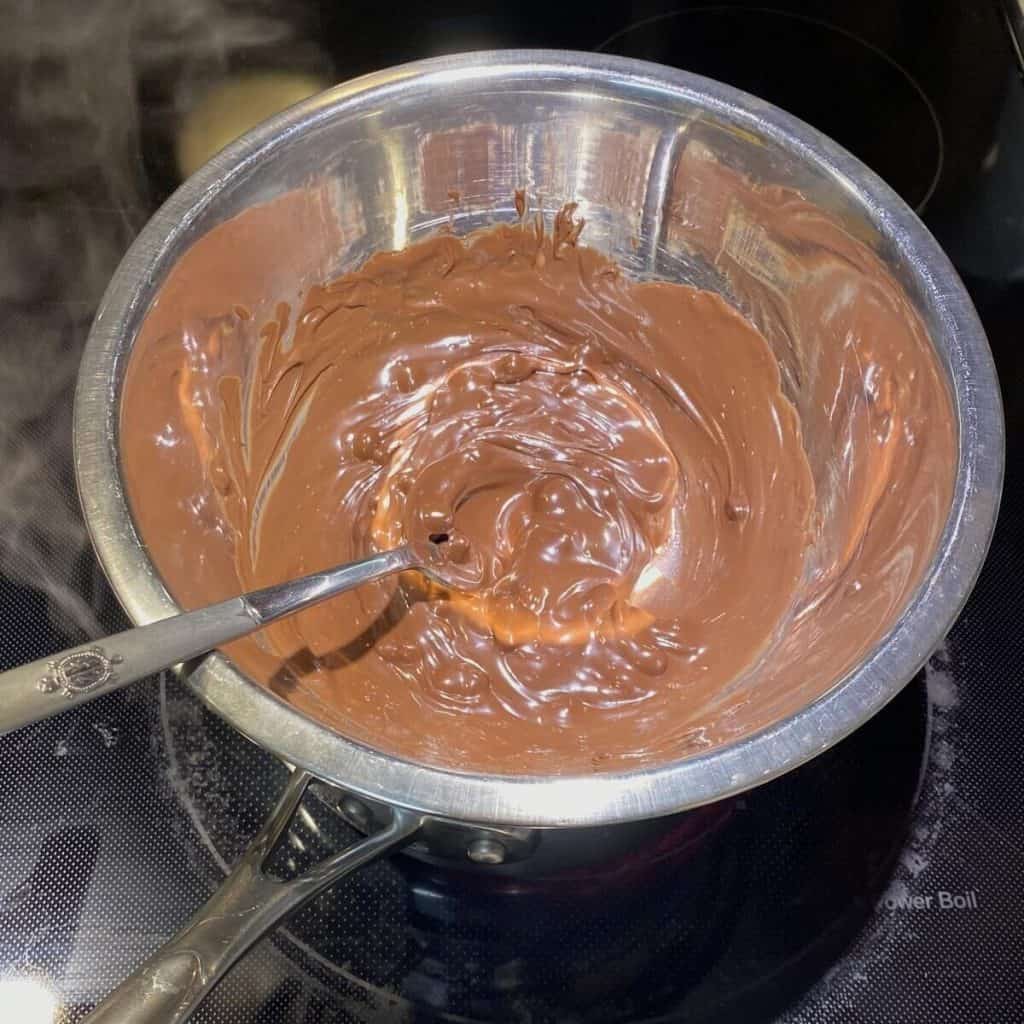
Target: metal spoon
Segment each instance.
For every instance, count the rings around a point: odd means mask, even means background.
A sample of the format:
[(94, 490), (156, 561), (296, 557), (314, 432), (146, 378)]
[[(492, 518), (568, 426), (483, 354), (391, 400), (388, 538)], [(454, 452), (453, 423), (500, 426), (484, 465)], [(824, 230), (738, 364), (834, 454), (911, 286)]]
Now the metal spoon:
[(469, 589), (473, 585), (467, 570), (447, 560), (442, 547), (448, 536), (440, 534), (365, 558), (109, 636), (0, 673), (0, 735), (20, 727), (49, 717), (68, 708), (71, 700), (81, 703), (122, 687), (162, 669), (196, 657), (280, 619), (353, 588), (404, 570), (417, 570), (433, 581), (449, 589)]

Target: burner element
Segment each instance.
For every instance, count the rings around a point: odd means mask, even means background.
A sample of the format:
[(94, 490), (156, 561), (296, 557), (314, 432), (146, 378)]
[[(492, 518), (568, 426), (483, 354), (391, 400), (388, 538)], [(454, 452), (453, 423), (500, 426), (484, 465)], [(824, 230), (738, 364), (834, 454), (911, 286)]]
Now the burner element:
[[(849, 739), (801, 769), (742, 797), (666, 820), (652, 837), (598, 865), (551, 872), (546, 878), (524, 877), (515, 863), (459, 870), (412, 855), (399, 855), (371, 864), (300, 911), (273, 940), (299, 985), (346, 1006), (353, 998), (384, 1013), (397, 1008), (484, 1022), (528, 1010), (533, 1018), (635, 1022), (670, 1014), (710, 1024), (764, 1018), (814, 986), (876, 912), (907, 835), (925, 759), (928, 707), (920, 681)], [(161, 693), (162, 728), (170, 760), (171, 786), (212, 856), (204, 868), (214, 886), (239, 855), (284, 784), (286, 768), (200, 706), (177, 681), (169, 678)], [(275, 872), (294, 872), (359, 834), (350, 826), (353, 799), (322, 785), (304, 805), (299, 826), (278, 851)]]

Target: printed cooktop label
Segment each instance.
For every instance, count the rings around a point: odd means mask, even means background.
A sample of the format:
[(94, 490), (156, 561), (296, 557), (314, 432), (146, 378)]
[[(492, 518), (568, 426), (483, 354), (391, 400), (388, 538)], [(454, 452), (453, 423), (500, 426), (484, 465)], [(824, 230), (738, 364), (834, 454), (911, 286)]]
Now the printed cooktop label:
[(930, 893), (911, 894), (901, 887), (893, 887), (882, 900), (885, 908), (892, 911), (917, 910), (975, 910), (979, 908), (978, 891), (974, 889), (959, 891), (937, 890)]

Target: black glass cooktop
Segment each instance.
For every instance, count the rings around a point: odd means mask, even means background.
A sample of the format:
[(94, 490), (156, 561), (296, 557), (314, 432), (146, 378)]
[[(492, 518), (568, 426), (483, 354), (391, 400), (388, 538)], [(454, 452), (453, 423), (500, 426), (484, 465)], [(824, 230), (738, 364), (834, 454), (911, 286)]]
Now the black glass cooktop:
[[(961, 621), (925, 669), (889, 707), (841, 745), (783, 779), (699, 813), (602, 868), (524, 884), (437, 869), (401, 855), (375, 863), (322, 895), (235, 967), (194, 1018), (206, 1024), (427, 1021), (590, 1022), (676, 1021), (898, 1024), (1024, 1020), (1024, 775), (1018, 738), (1024, 731), (1024, 532), (1024, 404), (1011, 382), (1022, 379), (1024, 304), (1024, 93), (998, 8), (977, 2), (781, 4), (776, 10), (737, 4), (523, 5), (482, 9), (464, 3), (386, 12), (358, 7), (192, 0), (184, 5), (29, 5), (3, 15), (1, 77), (9, 121), (0, 142), (0, 665), (7, 667), (125, 624), (91, 556), (75, 503), (70, 464), (70, 407), (78, 356), (101, 290), (135, 230), (178, 180), (177, 125), (210, 84), (252, 71), (285, 70), (336, 80), (405, 59), (482, 46), (556, 46), (630, 54), (705, 73), (773, 100), (831, 134), (883, 174), (921, 213), (951, 254), (979, 306), (1004, 384), (1009, 450), (1003, 511), (990, 559)], [(285, 768), (205, 711), (171, 673), (0, 740), (0, 1023), (74, 1022), (186, 920), (238, 856), (283, 785)], [(311, 857), (352, 837), (327, 788), (310, 793), (287, 852)]]

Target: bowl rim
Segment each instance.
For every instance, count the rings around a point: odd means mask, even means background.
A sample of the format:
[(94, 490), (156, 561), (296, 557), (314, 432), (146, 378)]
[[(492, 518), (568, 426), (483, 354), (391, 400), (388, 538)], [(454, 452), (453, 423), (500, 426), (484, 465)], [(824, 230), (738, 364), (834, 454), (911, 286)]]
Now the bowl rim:
[(207, 656), (190, 675), (189, 685), (210, 708), (255, 742), (327, 781), (371, 799), (441, 817), (472, 822), (547, 827), (609, 824), (669, 814), (736, 794), (793, 769), (845, 737), (894, 698), (938, 646), (960, 612), (981, 569), (995, 526), (1003, 474), (1004, 430), (998, 381), (986, 337), (970, 300), (950, 261), (912, 210), (868, 168), (820, 132), (770, 104), (714, 80), (655, 64), (611, 55), (551, 50), (511, 50), (468, 53), (416, 61), (351, 80), (299, 103), (247, 132), (186, 180), (149, 221), (121, 261), (103, 297), (85, 347), (76, 388), (73, 443), (78, 491), (89, 535), (112, 588), (132, 620), (140, 625), (178, 612), (136, 534), (121, 481), (117, 450), (120, 374), (157, 283), (173, 262), (176, 242), (236, 176), (296, 135), (344, 112), (353, 113), (418, 92), (469, 80), (543, 77), (548, 85), (617, 87), (672, 103), (697, 104), (727, 123), (771, 137), (801, 158), (826, 167), (886, 240), (902, 252), (922, 294), (933, 337), (953, 369), (951, 384), (961, 439), (951, 512), (930, 566), (900, 618), (865, 659), (826, 692), (788, 717), (735, 741), (679, 761), (633, 771), (583, 776), (500, 776), (443, 769), (402, 760), (341, 736), (251, 681), (220, 653)]

